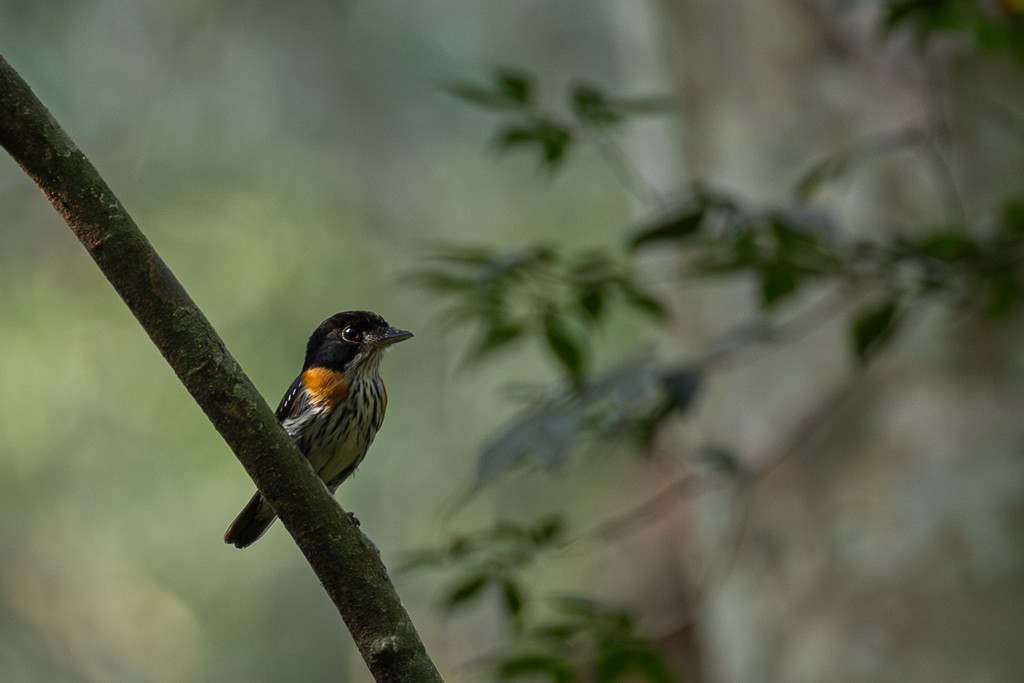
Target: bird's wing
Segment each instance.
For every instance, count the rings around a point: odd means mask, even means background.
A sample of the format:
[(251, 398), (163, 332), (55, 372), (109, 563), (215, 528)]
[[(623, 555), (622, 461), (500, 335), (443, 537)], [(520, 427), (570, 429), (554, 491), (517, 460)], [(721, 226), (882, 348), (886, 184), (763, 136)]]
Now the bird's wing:
[(308, 408), (309, 401), (307, 395), (306, 388), (301, 376), (299, 376), (293, 382), (283, 397), (275, 413), (278, 420), (283, 423), (287, 419), (292, 418)]
[(304, 453), (303, 442), (300, 438), (307, 424), (323, 410), (311, 400), (311, 396), (301, 376), (298, 376), (283, 397), (275, 413), (278, 420), (287, 433), (291, 436), (299, 447)]

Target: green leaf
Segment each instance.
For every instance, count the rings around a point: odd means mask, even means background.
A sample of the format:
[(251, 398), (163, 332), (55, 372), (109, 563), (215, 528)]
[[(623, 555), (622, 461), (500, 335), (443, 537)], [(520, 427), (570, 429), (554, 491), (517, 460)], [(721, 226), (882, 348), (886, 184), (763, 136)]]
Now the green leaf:
[(546, 130), (542, 143), (545, 163), (551, 169), (555, 168), (564, 158), (573, 139), (572, 135), (568, 130), (555, 127)]
[(799, 282), (796, 269), (787, 263), (777, 263), (764, 266), (760, 269), (761, 281), (761, 293), (762, 305), (766, 308), (771, 309), (779, 302), (795, 293)]
[(628, 300), (633, 307), (650, 316), (658, 320), (662, 320), (666, 318), (667, 314), (660, 302), (653, 298), (636, 292), (630, 292)]
[(1006, 50), (1019, 60), (1024, 60), (1024, 24), (1021, 20), (1021, 0), (1004, 0), (990, 3), (977, 0), (889, 0), (884, 26), (888, 32), (903, 24), (910, 26), (921, 45), (938, 32), (954, 32), (973, 38), (978, 48), (990, 50)]
[(733, 263), (728, 265), (733, 269), (757, 264), (762, 259), (759, 253), (758, 232), (748, 224), (744, 224), (732, 236), (730, 245), (733, 259)]
[(631, 279), (624, 278), (620, 278), (617, 283), (625, 297), (628, 304), (639, 311), (646, 314), (658, 321), (664, 320), (667, 316), (667, 312), (660, 302), (654, 298), (640, 291)]
[(521, 589), (517, 582), (509, 578), (505, 578), (501, 584), (501, 592), (504, 606), (508, 615), (514, 619), (518, 618), (521, 613), (524, 601)]
[(987, 279), (988, 299), (986, 310), (990, 317), (999, 318), (1008, 315), (1024, 294), (1013, 270), (1008, 268), (1004, 268), (991, 274)]
[(521, 276), (524, 272), (555, 260), (556, 254), (552, 249), (544, 245), (534, 245), (526, 247), (506, 249), (493, 253), (481, 270), (481, 281), (488, 282)]
[(474, 357), (479, 358), (498, 350), (521, 337), (524, 331), (521, 325), (514, 323), (502, 323), (489, 326), (476, 345), (473, 351)]
[(447, 550), (447, 554), (452, 558), (457, 559), (463, 558), (469, 556), (477, 550), (476, 544), (470, 539), (463, 536), (457, 536), (450, 544)]
[(536, 545), (544, 545), (556, 540), (561, 534), (563, 524), (560, 516), (552, 516), (542, 520), (536, 527), (532, 528), (530, 533), (531, 539)]
[(620, 113), (616, 111), (611, 102), (598, 87), (587, 85), (581, 85), (574, 88), (571, 95), (571, 100), (573, 111), (579, 120), (588, 125), (598, 126), (618, 123), (622, 117)]
[(861, 312), (855, 320), (852, 329), (854, 348), (858, 361), (864, 363), (888, 341), (897, 329), (899, 319), (898, 315), (899, 311), (897, 303), (891, 299)]
[(524, 105), (531, 103), (533, 91), (533, 81), (530, 75), (524, 72), (510, 69), (498, 69), (495, 73), (495, 81), (499, 92), (509, 101)]
[(544, 138), (544, 134), (532, 125), (523, 125), (517, 124), (508, 126), (501, 131), (498, 138), (498, 143), (500, 147), (505, 148), (529, 144), (537, 144), (542, 142)]
[(573, 383), (578, 385), (583, 376), (585, 359), (583, 345), (570, 333), (565, 324), (563, 317), (554, 308), (549, 308), (544, 317), (544, 333), (549, 348)]
[(586, 314), (586, 318), (595, 323), (599, 322), (605, 311), (605, 296), (606, 292), (605, 288), (599, 285), (584, 286), (579, 292), (577, 300), (582, 311)]
[(675, 679), (662, 657), (652, 649), (638, 644), (622, 644), (612, 643), (599, 652), (596, 664), (596, 683), (614, 683), (624, 680), (635, 681), (635, 677), (626, 678), (632, 674), (639, 674), (645, 680), (655, 683), (673, 683)]
[(630, 248), (635, 250), (639, 247), (653, 242), (670, 241), (682, 241), (697, 234), (705, 215), (705, 209), (701, 207), (696, 209), (689, 209), (673, 216), (655, 225), (645, 229), (634, 235), (630, 242)]
[(1015, 199), (1007, 202), (1003, 207), (1001, 213), (1001, 218), (1000, 233), (1004, 240), (1010, 242), (1016, 242), (1024, 237), (1024, 199)]
[(981, 247), (975, 240), (968, 236), (960, 234), (947, 232), (936, 232), (920, 238), (914, 245), (919, 252), (933, 258), (948, 262), (956, 261), (978, 256), (982, 253)]
[(511, 70), (497, 70), (493, 76), (492, 83), (489, 87), (466, 82), (460, 82), (449, 85), (445, 88), (450, 94), (461, 99), (485, 108), (504, 110), (528, 108), (532, 100), (532, 81), (528, 74)]
[(544, 164), (550, 168), (555, 168), (564, 158), (573, 140), (573, 135), (569, 129), (555, 122), (545, 119), (536, 119), (524, 124), (513, 124), (506, 127), (498, 136), (498, 146), (503, 149), (522, 146), (534, 146), (540, 151)]
[(501, 109), (520, 108), (520, 103), (509, 100), (499, 93), (484, 87), (469, 83), (454, 83), (445, 88), (449, 94), (460, 99), (488, 109)]
[(889, 0), (886, 16), (884, 23), (885, 27), (890, 30), (902, 23), (913, 23), (920, 34), (925, 35), (936, 30), (952, 28), (963, 21), (963, 13), (957, 5), (963, 4), (961, 0)]
[(445, 606), (450, 610), (470, 600), (481, 592), (491, 580), (489, 576), (485, 574), (477, 574), (462, 582), (456, 585), (453, 589), (449, 591), (445, 599)]
[(802, 212), (791, 210), (787, 212), (774, 212), (771, 218), (771, 233), (775, 241), (776, 252), (781, 256), (789, 256), (804, 255), (808, 253), (817, 253), (821, 251), (821, 246), (816, 235), (807, 228), (796, 221), (806, 217), (806, 211)]

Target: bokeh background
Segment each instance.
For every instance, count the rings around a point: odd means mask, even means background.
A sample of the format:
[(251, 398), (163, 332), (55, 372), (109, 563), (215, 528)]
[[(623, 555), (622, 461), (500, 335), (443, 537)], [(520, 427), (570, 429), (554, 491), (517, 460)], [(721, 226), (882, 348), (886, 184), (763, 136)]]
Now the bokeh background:
[[(1020, 65), (941, 40), (921, 52), (906, 36), (882, 39), (876, 2), (670, 0), (662, 3), (524, 0), (516, 3), (124, 1), (0, 0), (0, 49), (92, 160), (273, 406), (298, 371), (305, 338), (319, 321), (338, 310), (369, 307), (417, 336), (391, 353), (383, 366), (391, 397), (388, 419), (366, 463), (338, 495), (393, 566), (406, 553), (506, 517), (529, 520), (549, 509), (567, 509), (580, 529), (629, 510), (664, 481), (665, 471), (634, 460), (606, 459), (496, 485), (452, 516), (451, 505), (473, 481), (478, 448), (515, 409), (502, 387), (510, 381), (550, 376), (544, 354), (527, 351), (474, 367), (462, 362), (469, 330), (446, 325), (435, 295), (405, 278), (437, 244), (452, 242), (510, 246), (541, 240), (576, 249), (620, 244), (625, 231), (657, 211), (630, 193), (596, 151), (582, 147), (562, 173), (548, 174), (532, 156), (493, 154), (494, 118), (448, 95), (446, 84), (483, 78), (495, 65), (522, 67), (537, 75), (557, 111), (565, 85), (583, 77), (617, 93), (671, 95), (679, 114), (640, 121), (620, 141), (648, 183), (666, 198), (700, 177), (759, 201), (784, 201), (809, 163), (869, 136), (910, 124), (945, 127), (951, 180), (916, 153), (894, 155), (831, 191), (828, 208), (863, 235), (988, 211), (1024, 178), (1021, 127), (985, 112), (992, 97), (1004, 112), (1024, 112)], [(601, 599), (637, 610), (647, 635), (698, 660), (700, 681), (1014, 681), (1024, 666), (1024, 578), (1020, 532), (1024, 516), (1024, 355), (1018, 349), (1020, 319), (993, 326), (938, 309), (926, 311), (910, 333), (814, 430), (799, 430), (810, 411), (853, 373), (840, 324), (825, 325), (778, 353), (716, 375), (695, 415), (671, 442), (683, 460), (697, 442), (725, 443), (755, 468), (797, 430), (798, 450), (741, 497), (730, 485), (705, 490), (626, 538), (573, 545), (535, 570), (538, 586), (587, 586)], [(0, 174), (0, 681), (201, 681), (370, 680), (329, 601), (280, 525), (245, 553), (223, 545), (220, 535), (253, 489), (246, 475), (57, 215), (9, 159)], [(439, 588), (429, 575), (398, 574), (395, 581), (446, 681), (480, 680), (479, 661), (505, 636), (492, 604), (446, 615), (438, 607)], [(629, 330), (603, 340), (609, 356), (645, 342), (681, 358), (754, 310), (748, 282), (703, 286), (684, 292), (652, 283), (674, 310), (670, 339), (641, 339)], [(741, 517), (744, 542), (731, 549)], [(963, 202), (950, 208), (951, 181)]]

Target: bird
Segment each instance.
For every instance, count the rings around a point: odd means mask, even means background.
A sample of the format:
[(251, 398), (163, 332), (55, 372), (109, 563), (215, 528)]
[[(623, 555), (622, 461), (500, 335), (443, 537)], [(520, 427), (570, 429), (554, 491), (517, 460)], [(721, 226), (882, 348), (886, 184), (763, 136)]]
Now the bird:
[[(332, 494), (359, 466), (382, 424), (387, 404), (387, 394), (379, 370), (384, 351), (392, 345), (413, 337), (411, 332), (392, 327), (379, 314), (368, 311), (355, 310), (338, 313), (324, 320), (309, 337), (301, 371), (284, 395), (276, 411), (276, 418)], [(276, 519), (276, 513), (258, 490), (227, 529), (224, 536), (224, 542), (243, 549), (258, 540)]]

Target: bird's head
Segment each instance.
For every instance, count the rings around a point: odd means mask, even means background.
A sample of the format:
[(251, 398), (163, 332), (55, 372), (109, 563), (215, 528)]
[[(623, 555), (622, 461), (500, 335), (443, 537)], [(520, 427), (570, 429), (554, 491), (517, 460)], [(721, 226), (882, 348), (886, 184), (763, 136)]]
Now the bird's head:
[(315, 366), (324, 367), (347, 372), (358, 371), (375, 373), (384, 350), (393, 344), (411, 338), (413, 333), (392, 327), (378, 314), (367, 311), (348, 311), (335, 314), (319, 325), (308, 341), (304, 369)]

